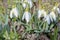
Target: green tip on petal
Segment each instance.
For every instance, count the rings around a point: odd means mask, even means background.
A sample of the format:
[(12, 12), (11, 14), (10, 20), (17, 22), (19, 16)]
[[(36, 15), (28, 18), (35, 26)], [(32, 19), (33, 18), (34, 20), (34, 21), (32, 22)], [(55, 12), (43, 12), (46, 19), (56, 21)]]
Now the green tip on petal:
[(25, 10), (25, 11), (29, 11), (29, 10), (28, 6)]
[(16, 6), (17, 5), (12, 5), (12, 8), (15, 8)]

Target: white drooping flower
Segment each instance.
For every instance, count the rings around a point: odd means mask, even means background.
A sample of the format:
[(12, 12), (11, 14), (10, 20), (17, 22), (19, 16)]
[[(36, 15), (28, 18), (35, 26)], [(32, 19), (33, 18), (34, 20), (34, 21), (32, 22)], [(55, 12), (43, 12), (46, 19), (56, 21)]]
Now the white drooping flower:
[[(22, 5), (24, 8), (24, 10), (27, 6), (29, 4), (29, 7), (32, 8), (33, 4), (31, 0), (26, 0), (26, 1), (22, 3)], [(26, 4), (27, 2), (28, 4)]]
[(20, 0), (23, 2), (25, 0)]
[(38, 18), (40, 18), (43, 14), (44, 19), (46, 16), (47, 15), (45, 10), (38, 10)]
[(50, 23), (50, 16), (48, 14), (45, 19), (45, 20), (49, 25)]
[(27, 5), (25, 4), (27, 3), (23, 3), (22, 5), (24, 9), (25, 9)]
[(60, 9), (58, 7), (57, 10), (60, 15)]
[(53, 10), (52, 12), (49, 13), (51, 14), (49, 14), (44, 18), (47, 23), (49, 24), (54, 21), (56, 21), (56, 16)]
[(31, 13), (27, 11), (25, 12), (24, 13), (22, 19), (23, 21), (25, 19), (27, 23), (30, 21), (31, 17)]
[(28, 2), (30, 6), (30, 8), (32, 8), (33, 4), (31, 0), (28, 0)]
[(39, 20), (40, 16), (41, 18), (42, 12), (41, 10), (40, 10), (38, 10), (38, 16), (37, 14)]
[(50, 13), (49, 15), (51, 20), (53, 23), (53, 20), (56, 21), (56, 16), (54, 12), (53, 11), (51, 12)]
[(57, 10), (57, 11), (60, 15), (60, 9), (56, 6), (52, 8), (54, 9), (52, 10)]
[(43, 13), (44, 19), (47, 15), (47, 14), (45, 10), (42, 10), (42, 15)]
[(53, 10), (56, 10), (57, 8), (57, 6), (55, 6), (54, 5)]
[(10, 11), (10, 18), (13, 18), (13, 16), (18, 17), (18, 9), (16, 7), (14, 8)]

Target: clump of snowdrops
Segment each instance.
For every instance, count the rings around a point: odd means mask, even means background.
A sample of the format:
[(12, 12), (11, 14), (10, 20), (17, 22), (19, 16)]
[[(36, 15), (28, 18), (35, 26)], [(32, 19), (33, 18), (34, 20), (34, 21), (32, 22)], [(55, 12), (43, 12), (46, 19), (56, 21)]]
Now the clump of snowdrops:
[[(53, 2), (53, 4), (50, 4), (50, 3), (42, 3), (42, 1), (41, 0), (35, 0), (35, 1), (32, 1), (32, 0), (20, 0), (20, 1), (16, 1), (16, 2), (14, 1), (14, 3), (16, 3), (16, 4), (12, 5), (12, 8), (10, 9), (10, 12), (4, 16), (6, 16), (5, 18), (1, 15), (3, 18), (4, 21), (3, 23), (4, 23), (4, 26), (7, 26), (8, 27), (9, 26), (10, 28), (12, 28), (10, 29), (10, 33), (7, 32), (6, 30), (5, 33), (3, 33), (4, 35), (3, 35), (3, 38), (5, 38), (6, 40), (15, 40), (15, 39), (18, 40), (19, 37), (18, 37), (19, 36), (18, 33), (16, 32), (16, 29), (18, 30), (17, 28), (19, 28), (19, 25), (24, 25), (24, 27), (25, 29), (24, 29), (24, 33), (22, 33), (23, 35), (22, 37), (24, 36), (25, 33), (41, 33), (41, 32), (51, 32), (51, 29), (56, 26), (56, 24), (59, 21), (59, 15), (60, 15), (60, 8), (58, 7), (60, 4), (58, 2)], [(9, 24), (8, 24), (9, 21), (8, 19), (10, 19), (11, 20), (11, 25), (9, 26)], [(15, 29), (16, 26), (16, 24), (19, 24), (17, 25), (17, 28)], [(16, 24), (13, 23), (17, 22)], [(14, 31), (12, 32), (11, 29)], [(7, 16), (6, 15), (7, 15)], [(2, 22), (2, 21), (1, 21)], [(8, 28), (7, 28), (8, 29)], [(14, 33), (13, 33), (14, 32)]]

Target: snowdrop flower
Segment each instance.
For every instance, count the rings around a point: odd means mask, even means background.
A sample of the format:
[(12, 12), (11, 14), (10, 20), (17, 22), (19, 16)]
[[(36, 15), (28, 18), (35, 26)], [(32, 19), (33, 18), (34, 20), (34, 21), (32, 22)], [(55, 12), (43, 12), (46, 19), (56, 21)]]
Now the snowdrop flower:
[(27, 3), (23, 3), (22, 5), (24, 9), (25, 9), (27, 5), (25, 4)]
[(38, 10), (38, 19), (41, 17), (42, 13), (42, 11), (40, 10)]
[(54, 9), (52, 10), (57, 10), (57, 11), (60, 15), (60, 9), (56, 6), (52, 8)]
[(43, 13), (44, 19), (47, 15), (47, 14), (45, 10), (42, 10), (42, 15)]
[(38, 10), (38, 20), (43, 14), (44, 19), (46, 16), (47, 15), (45, 10)]
[(49, 15), (51, 20), (53, 23), (53, 20), (56, 21), (56, 16), (54, 12), (53, 11), (51, 12), (50, 13)]
[(30, 8), (32, 8), (33, 4), (31, 0), (28, 0), (28, 2), (30, 6)]
[(50, 16), (48, 14), (45, 19), (45, 22), (46, 20), (49, 25), (50, 23)]
[(57, 10), (60, 15), (60, 9), (58, 7)]
[(24, 8), (24, 10), (27, 6), (26, 1), (28, 3), (30, 8), (32, 8), (33, 4), (31, 0), (25, 0), (22, 4), (22, 5)]
[(18, 9), (16, 7), (14, 8), (10, 11), (10, 18), (13, 18), (13, 16), (18, 17)]
[(53, 10), (56, 10), (57, 8), (57, 6), (55, 6), (54, 5)]
[(25, 0), (20, 0), (23, 2)]
[(59, 4), (60, 3), (55, 2), (55, 7), (54, 5), (53, 10), (56, 10), (58, 8)]
[(25, 19), (27, 23), (29, 22), (31, 17), (31, 13), (30, 13), (27, 11), (25, 11), (23, 15), (22, 20), (24, 20)]

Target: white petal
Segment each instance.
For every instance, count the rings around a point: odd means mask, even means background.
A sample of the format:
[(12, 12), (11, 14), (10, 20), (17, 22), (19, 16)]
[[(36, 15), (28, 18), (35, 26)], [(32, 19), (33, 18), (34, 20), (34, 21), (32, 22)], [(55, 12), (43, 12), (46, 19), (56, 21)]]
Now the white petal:
[(10, 18), (14, 17), (13, 16), (13, 13), (12, 15), (13, 11), (10, 11)]
[(48, 16), (50, 16), (50, 19), (53, 23), (53, 19), (51, 15)]
[(46, 11), (42, 10), (38, 10), (38, 18), (39, 18), (43, 15), (44, 18), (47, 16)]
[(42, 10), (42, 12), (45, 18), (47, 15), (46, 11)]
[(42, 14), (41, 10), (38, 10), (38, 16), (37, 14), (39, 20), (39, 18), (40, 18)]
[[(56, 16), (54, 12), (52, 11), (50, 14), (50, 18), (53, 18), (54, 21), (56, 21)], [(52, 21), (52, 20), (51, 19), (51, 21)]]
[(25, 0), (20, 0), (23, 2)]
[(33, 5), (32, 0), (27, 0), (27, 2), (30, 6), (31, 9)]
[(32, 2), (32, 0), (27, 0), (27, 2)]
[(50, 23), (50, 18), (48, 14), (46, 17), (46, 20), (49, 25)]
[(18, 12), (17, 8), (13, 8), (10, 12), (10, 18), (14, 17), (12, 16), (15, 15), (13, 16), (18, 17)]
[(25, 17), (25, 13), (24, 12), (22, 19), (23, 21)]
[(33, 5), (31, 1), (29, 2), (28, 2), (30, 6), (31, 9)]
[(60, 15), (60, 9), (58, 7), (57, 10)]
[(17, 18), (18, 16), (18, 9), (16, 7), (14, 10), (14, 14)]
[(29, 12), (27, 13), (26, 14), (25, 18), (28, 24), (29, 20), (30, 22), (31, 14)]
[(25, 9), (27, 5), (25, 4), (27, 3), (23, 3), (22, 5), (24, 8)]
[(31, 17), (31, 13), (27, 12), (25, 12), (22, 18), (24, 20), (25, 19), (27, 23), (29, 22)]
[(57, 6), (53, 7), (54, 11), (57, 7), (55, 7)]
[(29, 0), (27, 1), (31, 1), (33, 0)]

